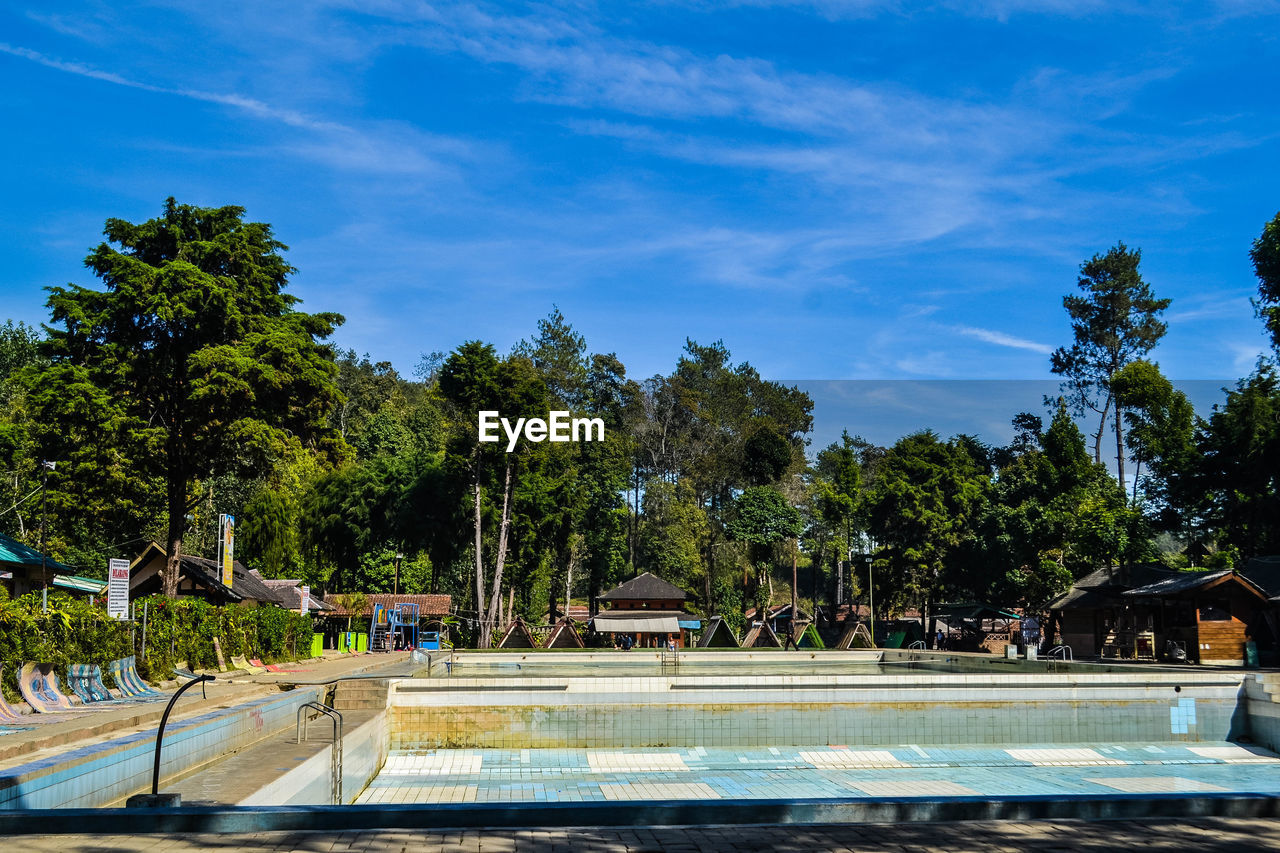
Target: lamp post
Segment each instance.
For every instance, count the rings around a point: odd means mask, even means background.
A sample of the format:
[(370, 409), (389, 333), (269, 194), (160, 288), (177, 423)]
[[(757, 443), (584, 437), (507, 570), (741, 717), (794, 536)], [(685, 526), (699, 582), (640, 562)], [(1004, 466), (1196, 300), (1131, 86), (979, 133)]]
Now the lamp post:
[(39, 549), (41, 554), (42, 570), (42, 612), (47, 613), (47, 592), (48, 588), (47, 567), (47, 559), (45, 555), (45, 533), (47, 498), (47, 484), (49, 472), (55, 470), (57, 463), (48, 461), (41, 461), (42, 477), (41, 494), (41, 516), (39, 542)]
[(393, 590), (393, 594), (398, 594), (398, 586), (401, 560), (406, 556), (402, 553), (397, 552), (395, 555), (395, 570)]
[(873, 647), (875, 647), (874, 626), (874, 593), (872, 573), (872, 569), (873, 559), (871, 555), (867, 555), (865, 559), (868, 569), (868, 584), (869, 600), (870, 622), (870, 630)]

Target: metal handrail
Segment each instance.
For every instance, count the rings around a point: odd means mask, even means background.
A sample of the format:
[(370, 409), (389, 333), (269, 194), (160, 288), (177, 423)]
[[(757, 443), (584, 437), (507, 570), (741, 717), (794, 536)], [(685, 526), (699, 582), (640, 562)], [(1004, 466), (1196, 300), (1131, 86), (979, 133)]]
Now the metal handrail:
[(1049, 649), (1045, 656), (1051, 658), (1056, 657), (1062, 660), (1069, 661), (1073, 660), (1072, 651), (1070, 645), (1060, 644)]
[(215, 677), (211, 675), (202, 675), (181, 686), (173, 695), (166, 707), (158, 727), (156, 739), (153, 771), (152, 796), (158, 795), (158, 783), (160, 771), (163, 737), (166, 724), (173, 707), (184, 691), (198, 684), (202, 685), (207, 682), (214, 681)]
[(926, 649), (926, 643), (922, 640), (918, 640), (913, 642), (908, 646), (908, 650), (921, 650)]
[(316, 701), (309, 701), (299, 706), (297, 718), (297, 743), (301, 744), (306, 740), (308, 720), (305, 713), (308, 708), (315, 709), (329, 718), (333, 725), (334, 738), (331, 756), (331, 797), (333, 805), (342, 805), (342, 755), (343, 723), (342, 714), (331, 707)]

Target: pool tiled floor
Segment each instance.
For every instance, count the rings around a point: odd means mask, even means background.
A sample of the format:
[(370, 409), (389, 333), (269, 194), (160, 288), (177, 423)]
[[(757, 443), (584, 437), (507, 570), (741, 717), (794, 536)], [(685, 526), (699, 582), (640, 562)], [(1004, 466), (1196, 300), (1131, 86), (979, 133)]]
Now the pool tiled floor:
[(1255, 792), (1280, 795), (1280, 757), (1257, 748), (1225, 743), (1130, 743), (1103, 745), (1020, 745), (1012, 748), (904, 746), (868, 750), (829, 746), (740, 749), (694, 747), (633, 750), (446, 750), (392, 753), (378, 776), (356, 802), (363, 803), (502, 802), (555, 802), (636, 800), (793, 799), (868, 797), (939, 798), (973, 796), (1054, 795), (1096, 795), (1103, 793)]

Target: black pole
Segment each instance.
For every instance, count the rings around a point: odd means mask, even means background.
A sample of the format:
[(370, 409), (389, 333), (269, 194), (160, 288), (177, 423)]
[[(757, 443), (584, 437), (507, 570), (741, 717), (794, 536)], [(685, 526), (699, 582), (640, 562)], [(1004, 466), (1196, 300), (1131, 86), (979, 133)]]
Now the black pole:
[(162, 741), (165, 727), (172, 708), (180, 696), (189, 688), (201, 683), (215, 680), (214, 676), (205, 674), (200, 676), (184, 685), (177, 690), (169, 702), (162, 716), (157, 733), (154, 762), (152, 792), (153, 797), (158, 794), (158, 782), (160, 769)]
[(40, 548), (42, 564), (41, 578), (42, 582), (42, 612), (47, 612), (47, 591), (48, 587), (47, 568), (47, 559), (45, 555), (45, 533), (47, 498), (47, 483), (49, 467), (49, 462), (42, 462), (42, 490), (40, 534)]

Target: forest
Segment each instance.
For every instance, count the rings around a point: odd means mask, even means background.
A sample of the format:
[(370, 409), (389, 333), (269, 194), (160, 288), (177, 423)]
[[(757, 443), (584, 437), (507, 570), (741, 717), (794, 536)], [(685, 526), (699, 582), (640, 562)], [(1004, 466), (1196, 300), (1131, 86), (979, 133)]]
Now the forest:
[[(724, 343), (688, 340), (667, 374), (635, 378), (615, 352), (597, 351), (554, 306), (508, 353), (477, 339), (424, 355), (411, 373), (331, 342), (344, 317), (304, 311), (287, 287), (294, 271), (269, 225), (247, 221), (240, 207), (201, 208), (168, 200), (160, 217), (140, 224), (111, 218), (85, 263), (97, 283), (49, 288), (48, 320), (40, 329), (12, 320), (0, 327), (0, 530), (89, 576), (104, 576), (108, 557), (135, 555), (152, 540), (167, 548), (174, 571), (178, 552), (213, 556), (220, 513), (237, 517), (236, 558), (268, 577), (302, 578), (319, 593), (434, 592), (450, 594), (460, 619), (482, 647), (515, 614), (540, 625), (571, 601), (594, 607), (596, 595), (646, 570), (688, 591), (690, 608), (740, 627), (747, 609), (790, 600), (794, 561), (801, 607), (865, 602), (868, 560), (879, 614), (971, 598), (1035, 610), (1100, 565), (1157, 561), (1176, 568), (1233, 567), (1256, 555), (1280, 553), (1280, 379), (1273, 355), (1228, 389), (1224, 403), (1202, 416), (1161, 372), (1156, 357), (1168, 305), (1140, 275), (1141, 252), (1119, 243), (1083, 262), (1073, 289), (1045, 311), (1066, 310), (1074, 334), (1049, 359), (1063, 389), (1056, 399), (1028, 400), (1008, 447), (921, 429), (883, 448), (860, 438), (854, 423), (829, 447), (811, 446), (814, 402), (805, 392), (765, 378)], [(605, 423), (603, 442), (479, 442), (478, 410), (533, 414), (561, 410)], [(1280, 213), (1247, 250), (1257, 276), (1256, 313), (1280, 352)]]

